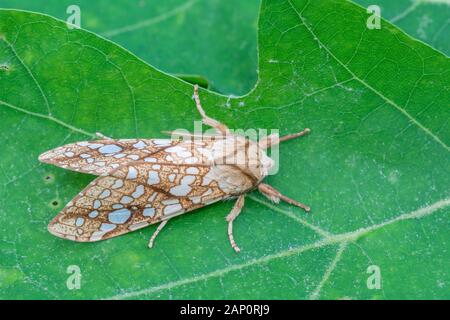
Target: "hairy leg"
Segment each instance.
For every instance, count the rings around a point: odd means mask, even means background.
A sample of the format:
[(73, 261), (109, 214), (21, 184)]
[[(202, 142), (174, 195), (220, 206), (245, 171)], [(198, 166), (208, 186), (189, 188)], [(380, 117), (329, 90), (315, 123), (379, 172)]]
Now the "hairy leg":
[(258, 190), (264, 195), (271, 200), (276, 203), (279, 203), (280, 199), (288, 203), (296, 206), (301, 208), (307, 212), (311, 211), (310, 210), (310, 207), (306, 205), (295, 200), (289, 198), (283, 195), (278, 191), (271, 186), (267, 184), (262, 183), (258, 185)]
[(232, 247), (236, 252), (240, 252), (240, 250), (236, 243), (235, 243), (233, 235), (233, 222), (240, 213), (244, 205), (245, 195), (240, 195), (238, 199), (237, 199), (233, 208), (226, 218), (226, 221), (228, 221), (228, 235), (230, 243)]
[(291, 134), (278, 138), (278, 136), (276, 135), (270, 135), (266, 137), (266, 138), (259, 141), (259, 146), (264, 149), (266, 149), (272, 146), (288, 140), (303, 136), (307, 134), (311, 131), (309, 128), (306, 128), (302, 131), (297, 133)]
[(220, 132), (221, 134), (225, 135), (229, 133), (229, 130), (227, 126), (214, 119), (207, 116), (201, 105), (198, 90), (198, 85), (194, 85), (194, 93), (193, 98), (196, 104), (197, 109), (200, 114), (202, 117), (203, 123), (204, 123), (214, 128)]
[(154, 244), (154, 240), (155, 240), (157, 236), (167, 223), (170, 220), (165, 220), (160, 223), (155, 231), (151, 237), (148, 243), (148, 247), (151, 248), (152, 248)]

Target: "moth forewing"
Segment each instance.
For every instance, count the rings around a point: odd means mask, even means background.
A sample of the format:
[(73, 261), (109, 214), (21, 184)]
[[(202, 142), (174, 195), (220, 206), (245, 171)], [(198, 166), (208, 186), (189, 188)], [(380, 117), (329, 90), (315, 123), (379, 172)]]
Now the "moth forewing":
[(104, 175), (124, 164), (133, 161), (154, 162), (157, 157), (152, 156), (162, 150), (177, 145), (179, 141), (167, 139), (120, 139), (116, 140), (110, 139), (105, 140), (83, 141), (69, 144), (47, 151), (39, 156), (39, 160), (42, 162), (55, 165), (70, 170), (97, 175)]
[[(124, 234), (196, 209), (227, 197), (228, 184), (218, 183), (210, 173), (213, 167), (205, 165), (200, 165), (165, 163), (157, 161), (153, 163), (137, 162), (130, 162), (110, 172), (108, 176), (98, 177), (66, 206), (50, 224), (49, 229), (55, 235), (75, 241), (98, 241)], [(166, 161), (165, 157), (161, 158)]]
[[(59, 237), (76, 241), (90, 242), (106, 239), (146, 227), (151, 224), (162, 222), (150, 239), (148, 246), (152, 247), (155, 237), (171, 218), (223, 199), (234, 197), (238, 199), (231, 213), (227, 218), (230, 243), (235, 251), (239, 251), (232, 234), (232, 224), (243, 208), (245, 193), (257, 187), (264, 194), (274, 201), (283, 200), (296, 205), (301, 204), (284, 196), (273, 188), (261, 182), (275, 162), (266, 154), (265, 149), (276, 142), (270, 137), (258, 143), (243, 136), (231, 134), (228, 128), (216, 120), (208, 117), (201, 107), (197, 86), (194, 86), (194, 98), (197, 108), (205, 123), (212, 126), (219, 134), (212, 136), (208, 136), (184, 134), (183, 139), (106, 139), (73, 143), (45, 152), (39, 157), (40, 161), (62, 167), (67, 169), (99, 176), (72, 200), (65, 207), (50, 223), (48, 228), (51, 233)], [(291, 136), (297, 138), (302, 133)]]

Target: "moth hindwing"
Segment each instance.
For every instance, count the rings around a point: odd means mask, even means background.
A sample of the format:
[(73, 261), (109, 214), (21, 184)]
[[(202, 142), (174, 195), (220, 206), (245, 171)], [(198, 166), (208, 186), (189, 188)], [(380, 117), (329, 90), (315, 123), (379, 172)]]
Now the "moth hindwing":
[(265, 149), (279, 142), (303, 135), (310, 129), (280, 139), (270, 136), (255, 142), (241, 136), (232, 134), (226, 126), (214, 119), (208, 117), (201, 107), (196, 85), (194, 91), (194, 99), (205, 124), (210, 125), (217, 131), (216, 135), (203, 136), (189, 135), (183, 139), (105, 139), (72, 143), (48, 151), (39, 156), (40, 161), (78, 172), (93, 174), (98, 177), (65, 206), (61, 212), (50, 222), (48, 229), (51, 233), (59, 237), (75, 241), (88, 242), (103, 240), (161, 222), (149, 242), (150, 248), (159, 232), (171, 218), (221, 200), (229, 198), (237, 198), (235, 205), (227, 217), (229, 241), (236, 252), (240, 251), (233, 238), (233, 221), (239, 214), (244, 204), (245, 193), (256, 187), (267, 197), (276, 202), (283, 200), (309, 211), (308, 207), (285, 196), (262, 181), (273, 165), (273, 161), (267, 156)]

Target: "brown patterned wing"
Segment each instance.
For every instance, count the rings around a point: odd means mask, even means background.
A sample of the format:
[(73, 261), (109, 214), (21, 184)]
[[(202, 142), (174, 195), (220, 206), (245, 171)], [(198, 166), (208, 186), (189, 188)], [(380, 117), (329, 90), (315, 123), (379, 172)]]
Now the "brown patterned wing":
[(214, 180), (214, 167), (205, 166), (141, 163), (132, 163), (131, 165), (122, 166), (111, 172), (109, 176), (99, 177), (92, 182), (63, 209), (50, 223), (48, 228), (51, 233), (59, 237), (76, 241), (89, 242), (103, 240), (145, 227), (151, 224), (159, 222), (231, 196), (230, 192), (234, 187), (226, 183)]
[(104, 175), (124, 164), (131, 161), (144, 161), (160, 150), (174, 146), (180, 142), (167, 139), (123, 139), (119, 140), (105, 140), (85, 141), (69, 144), (48, 151), (38, 156), (41, 162), (52, 164), (70, 170), (97, 175)]
[(205, 138), (201, 140), (183, 140), (157, 139), (134, 139), (106, 140), (86, 141), (69, 144), (48, 151), (40, 155), (39, 160), (42, 162), (52, 164), (69, 170), (97, 175), (106, 175), (118, 168), (119, 166), (124, 165), (130, 162), (144, 162), (153, 163), (157, 162), (183, 164), (183, 163), (192, 164), (207, 163), (210, 159), (210, 154), (211, 144), (215, 141), (209, 138)]

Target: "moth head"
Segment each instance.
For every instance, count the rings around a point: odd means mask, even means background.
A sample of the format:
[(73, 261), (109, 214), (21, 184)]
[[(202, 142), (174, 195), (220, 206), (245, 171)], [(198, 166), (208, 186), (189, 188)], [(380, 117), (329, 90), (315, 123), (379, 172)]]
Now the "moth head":
[(260, 178), (266, 177), (275, 163), (274, 160), (269, 157), (266, 152), (265, 148), (263, 148), (256, 142), (250, 141), (249, 144), (250, 144), (247, 150), (246, 156), (248, 157), (248, 161), (249, 167), (255, 171), (256, 175)]
[(262, 174), (263, 176), (267, 176), (272, 168), (275, 164), (275, 161), (269, 157), (263, 149), (259, 149), (261, 150), (260, 159), (260, 163)]

